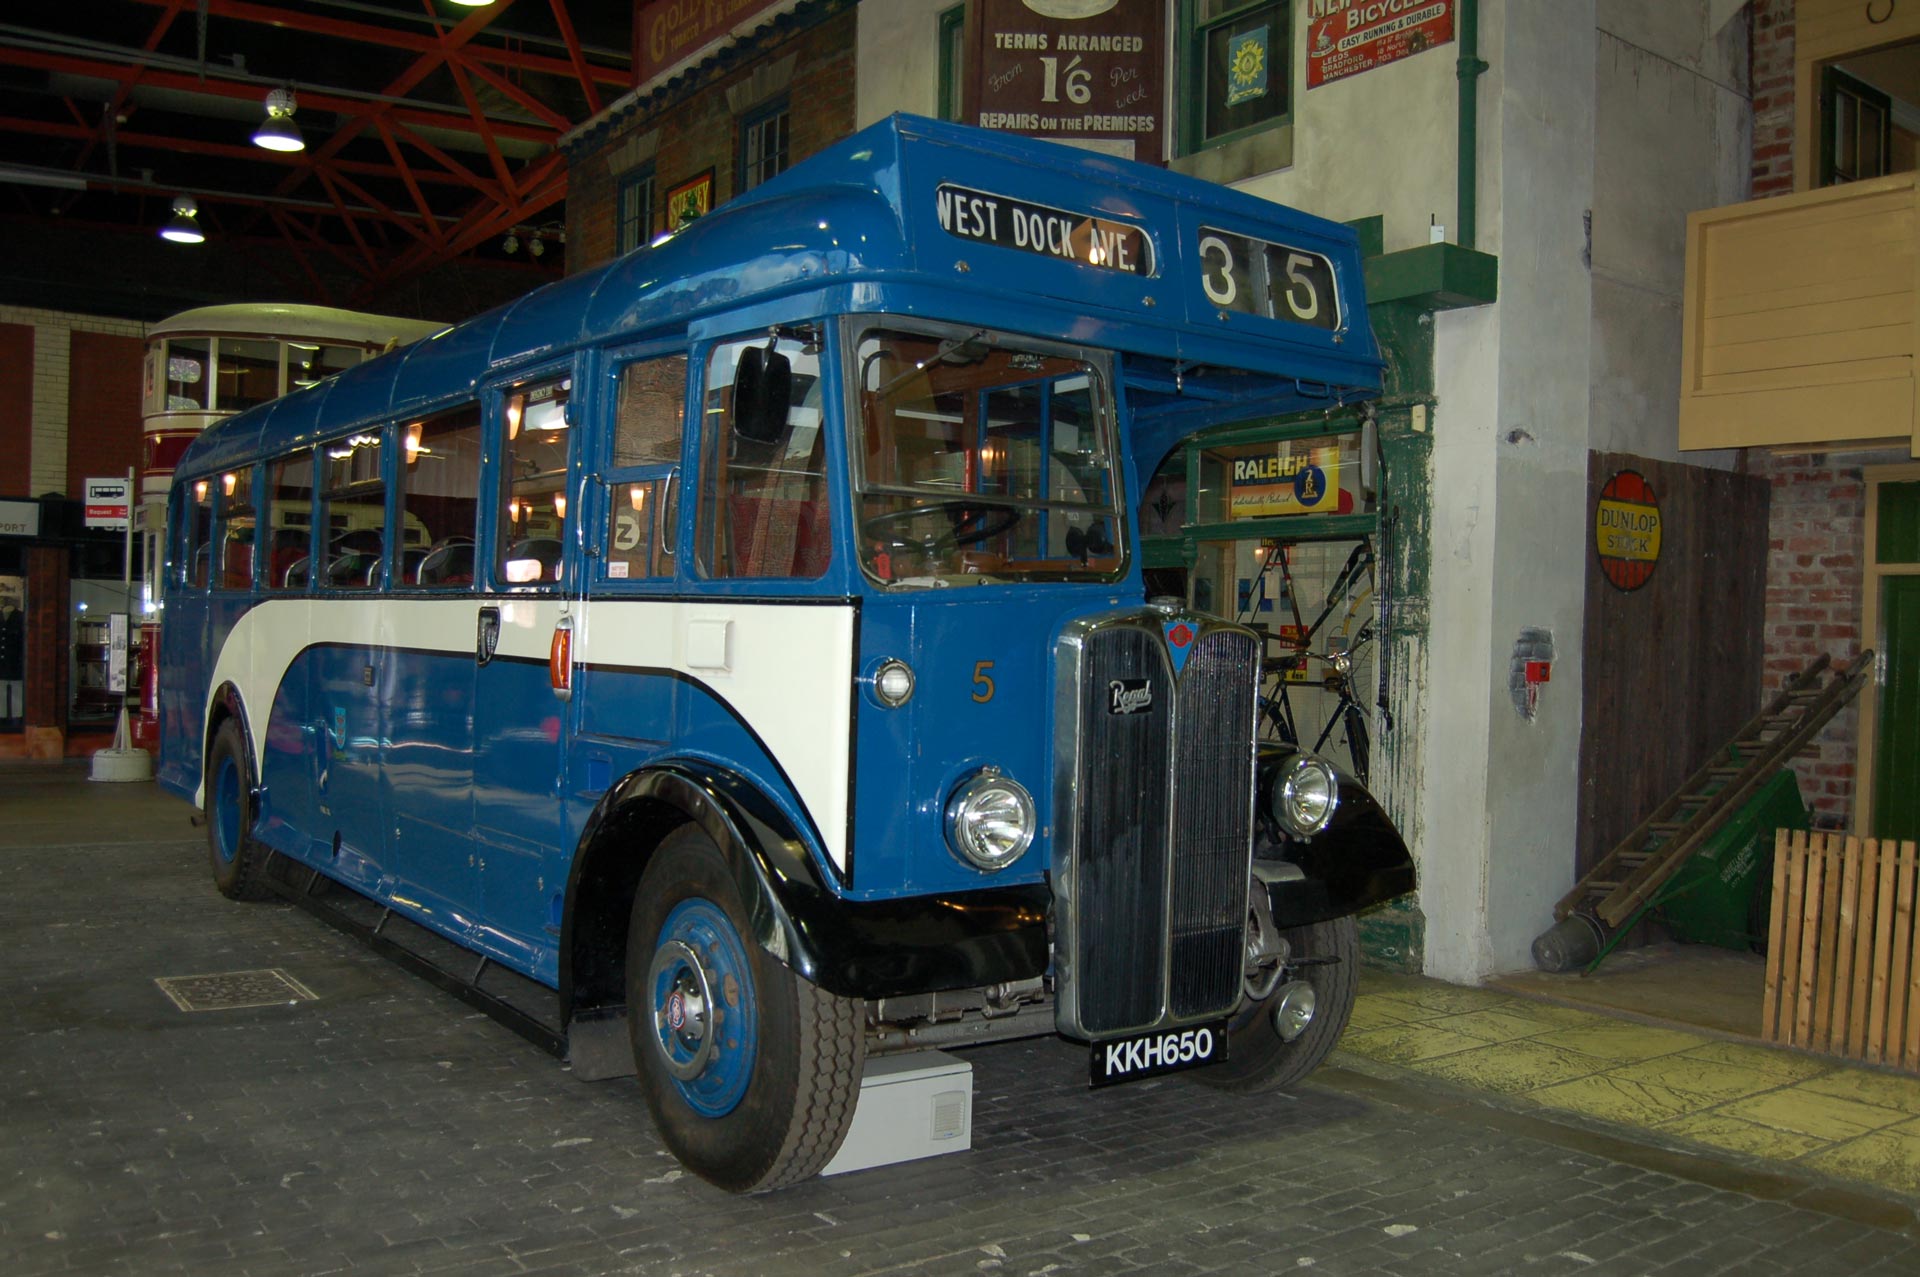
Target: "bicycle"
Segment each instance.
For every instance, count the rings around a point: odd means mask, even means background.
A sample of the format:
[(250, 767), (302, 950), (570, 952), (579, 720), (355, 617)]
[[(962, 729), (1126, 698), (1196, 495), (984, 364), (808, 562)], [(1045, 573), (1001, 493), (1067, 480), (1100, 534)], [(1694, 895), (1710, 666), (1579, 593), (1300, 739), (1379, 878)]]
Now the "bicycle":
[[(1321, 754), (1337, 729), (1342, 732), (1352, 774), (1364, 785), (1369, 781), (1371, 745), (1367, 711), (1355, 695), (1355, 675), (1365, 661), (1367, 647), (1375, 637), (1372, 617), (1353, 628), (1373, 599), (1375, 557), (1371, 537), (1361, 538), (1330, 586), (1321, 609), (1310, 626), (1304, 622), (1292, 574), (1290, 547), (1271, 543), (1259, 579), (1249, 593), (1244, 622), (1250, 619), (1264, 597), (1266, 576), (1278, 564), (1284, 595), (1295, 620), (1278, 638), (1288, 649), (1271, 668), (1275, 686), (1258, 697), (1262, 732), (1269, 738), (1298, 746), (1302, 739), (1289, 689), (1313, 686), (1334, 694), (1335, 703), (1310, 749)], [(1314, 645), (1338, 610), (1342, 616), (1319, 650)]]

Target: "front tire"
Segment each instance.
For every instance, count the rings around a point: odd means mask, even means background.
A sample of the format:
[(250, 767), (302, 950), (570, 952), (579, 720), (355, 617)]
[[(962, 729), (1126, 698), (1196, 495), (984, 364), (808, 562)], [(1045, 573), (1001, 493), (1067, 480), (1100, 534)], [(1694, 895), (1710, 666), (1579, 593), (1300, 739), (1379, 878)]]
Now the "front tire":
[(1256, 1093), (1293, 1087), (1321, 1064), (1339, 1040), (1350, 1017), (1357, 992), (1358, 942), (1356, 921), (1350, 916), (1283, 931), (1292, 957), (1337, 960), (1300, 967), (1288, 978), (1307, 981), (1313, 988), (1317, 1006), (1311, 1022), (1291, 1043), (1282, 1040), (1272, 1020), (1273, 997), (1258, 1002), (1248, 1001), (1229, 1023), (1227, 1059), (1193, 1076), (1209, 1085), (1240, 1093)]
[(268, 850), (251, 835), (255, 817), (251, 766), (239, 721), (228, 717), (215, 732), (208, 751), (204, 783), (204, 801), (212, 877), (220, 893), (233, 900), (262, 900), (272, 895), (263, 875)]
[(756, 1192), (782, 1187), (816, 1175), (836, 1153), (852, 1120), (864, 1062), (863, 1006), (821, 991), (751, 941), (741, 898), (721, 853), (701, 830), (688, 824), (667, 835), (643, 874), (630, 916), (626, 968), (628, 1022), (640, 1085), (662, 1140), (686, 1168), (729, 1192)]

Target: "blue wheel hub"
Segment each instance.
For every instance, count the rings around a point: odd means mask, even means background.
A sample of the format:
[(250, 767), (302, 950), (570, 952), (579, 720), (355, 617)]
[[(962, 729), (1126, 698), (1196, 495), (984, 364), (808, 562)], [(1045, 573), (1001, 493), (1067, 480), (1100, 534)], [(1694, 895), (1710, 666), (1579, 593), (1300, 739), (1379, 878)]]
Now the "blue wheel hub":
[(231, 863), (237, 854), (240, 840), (241, 805), (240, 798), (241, 781), (237, 762), (230, 753), (221, 758), (215, 772), (213, 792), (213, 815), (216, 849), (222, 863)]
[(752, 1075), (757, 1048), (756, 1001), (749, 956), (743, 942), (723, 910), (708, 900), (694, 897), (675, 906), (661, 927), (648, 977), (654, 1031), (651, 1039), (668, 1076), (688, 1106), (703, 1116), (716, 1119), (732, 1111), (744, 1097)]

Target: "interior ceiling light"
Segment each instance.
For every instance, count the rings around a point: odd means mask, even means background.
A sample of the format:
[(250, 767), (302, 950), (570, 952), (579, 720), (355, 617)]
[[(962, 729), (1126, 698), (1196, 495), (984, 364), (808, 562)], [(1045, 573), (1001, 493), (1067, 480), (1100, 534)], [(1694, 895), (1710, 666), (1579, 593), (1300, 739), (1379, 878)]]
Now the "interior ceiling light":
[(461, 7), (479, 8), (488, 6), (494, 2), (494, 0), (450, 0), (455, 5)]
[(265, 101), (266, 118), (255, 132), (252, 139), (255, 144), (266, 149), (282, 152), (297, 152), (305, 149), (304, 139), (292, 119), (298, 105), (295, 95), (288, 89), (275, 89), (268, 94)]
[(206, 239), (196, 220), (198, 204), (190, 195), (175, 196), (172, 206), (173, 216), (160, 230), (161, 237), (173, 242), (187, 244), (198, 244)]

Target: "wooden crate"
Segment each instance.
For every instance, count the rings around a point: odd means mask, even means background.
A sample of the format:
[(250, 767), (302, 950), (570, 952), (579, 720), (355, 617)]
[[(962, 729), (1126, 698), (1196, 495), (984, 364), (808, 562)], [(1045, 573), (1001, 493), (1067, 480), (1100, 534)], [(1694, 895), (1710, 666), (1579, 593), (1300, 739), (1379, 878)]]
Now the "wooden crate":
[(1781, 829), (1777, 834), (1762, 1031), (1765, 1040), (1920, 1072), (1920, 957), (1916, 953), (1916, 843)]

